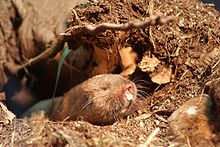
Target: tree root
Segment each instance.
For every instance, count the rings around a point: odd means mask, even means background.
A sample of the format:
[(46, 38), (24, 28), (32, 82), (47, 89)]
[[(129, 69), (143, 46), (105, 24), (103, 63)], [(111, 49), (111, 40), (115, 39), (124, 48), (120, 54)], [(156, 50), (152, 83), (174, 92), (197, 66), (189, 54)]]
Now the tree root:
[(43, 52), (37, 56), (29, 59), (28, 61), (21, 65), (11, 65), (11, 63), (5, 63), (5, 65), (12, 73), (17, 74), (19, 70), (23, 69), (27, 67), (37, 63), (48, 58), (52, 58), (56, 56), (56, 54), (62, 50), (65, 43), (66, 42), (70, 42), (74, 40), (80, 40), (76, 38), (78, 38), (83, 35), (87, 33), (92, 34), (90, 35), (95, 35), (101, 32), (103, 32), (107, 30), (120, 31), (127, 31), (133, 29), (140, 29), (146, 28), (150, 26), (161, 25), (169, 23), (175, 20), (174, 19), (173, 17), (152, 16), (152, 17), (145, 21), (135, 21), (122, 24), (102, 23), (98, 25), (90, 25), (90, 24), (78, 26), (74, 26), (69, 28), (63, 33), (59, 34), (56, 41), (53, 46)]

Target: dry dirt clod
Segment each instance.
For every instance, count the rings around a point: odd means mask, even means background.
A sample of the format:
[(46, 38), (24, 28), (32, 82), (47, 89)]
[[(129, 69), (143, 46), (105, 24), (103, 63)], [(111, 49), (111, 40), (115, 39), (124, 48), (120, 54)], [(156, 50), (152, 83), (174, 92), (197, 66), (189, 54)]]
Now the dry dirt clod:
[[(74, 50), (83, 45), (86, 51), (94, 48), (103, 49), (103, 54), (106, 58), (93, 58), (90, 63), (91, 58), (87, 58), (87, 53), (73, 62), (80, 62), (75, 64), (78, 70), (86, 70), (87, 66), (94, 68), (99, 66), (105, 70), (101, 71), (100, 68), (96, 71), (120, 73), (125, 66), (118, 67), (113, 60), (120, 64), (118, 58), (111, 60), (109, 55), (115, 55), (119, 54), (113, 50), (118, 48), (116, 31), (107, 30), (96, 35), (94, 33), (103, 29), (103, 24), (117, 24), (118, 28), (130, 22), (148, 20), (152, 15), (156, 15), (168, 17), (171, 16), (176, 18), (176, 23), (171, 23), (167, 25), (156, 25), (149, 27), (138, 29), (135, 28), (126, 32), (126, 36), (122, 45), (129, 46), (138, 54), (136, 63), (140, 63), (145, 52), (150, 53), (148, 57), (156, 57), (160, 64), (151, 62), (152, 66), (148, 64), (145, 68), (152, 67), (157, 70), (152, 71), (157, 72), (164, 67), (159, 65), (172, 66), (172, 81), (168, 82), (170, 78), (166, 78), (167, 83), (161, 85), (155, 92), (152, 83), (143, 88), (152, 88), (153, 93), (147, 93), (141, 88), (142, 95), (147, 97), (141, 101), (139, 106), (147, 115), (142, 116), (141, 120), (136, 120), (132, 117), (125, 123), (118, 123), (104, 127), (92, 125), (84, 122), (53, 122), (46, 120), (37, 121), (30, 118), (27, 123), (25, 119), (13, 121), (13, 125), (1, 126), (0, 139), (2, 146), (61, 146), (68, 145), (69, 136), (79, 146), (137, 146), (146, 142), (147, 138), (153, 130), (159, 126), (160, 130), (157, 135), (160, 139), (154, 138), (151, 142), (150, 147), (154, 139), (161, 141), (157, 146), (177, 146), (168, 141), (168, 133), (167, 135), (168, 125), (165, 120), (173, 111), (177, 109), (187, 100), (192, 99), (193, 106), (199, 106), (205, 103), (202, 96), (201, 104), (199, 101), (193, 102), (193, 98), (198, 96), (203, 89), (206, 82), (214, 80), (220, 75), (220, 55), (219, 57), (220, 45), (219, 35), (220, 33), (219, 26), (220, 14), (210, 5), (204, 4), (197, 0), (101, 0), (89, 1), (74, 8), (73, 13), (69, 20), (66, 21), (63, 11), (68, 12), (68, 8), (73, 7), (74, 3), (82, 0), (58, 0), (54, 1), (50, 0), (41, 0), (33, 1), (29, 0), (0, 0), (0, 59), (7, 63), (11, 63), (15, 70), (20, 69), (15, 67), (14, 63), (21, 67), (28, 66), (32, 62), (30, 72), (38, 78), (38, 88), (43, 88), (46, 92), (50, 92), (56, 75), (57, 64), (49, 64), (47, 60), (42, 66), (32, 66), (39, 58), (35, 60), (30, 60), (27, 64), (23, 65), (23, 59), (29, 55), (33, 55), (31, 52), (36, 49), (39, 54), (49, 46), (53, 50), (48, 50), (43, 58), (45, 61), (49, 55), (53, 56), (59, 51), (63, 49), (64, 42), (67, 42), (70, 48)], [(64, 64), (65, 72), (60, 79), (61, 89), (59, 94), (61, 94), (72, 86), (68, 84), (72, 79), (78, 80), (79, 76), (71, 76), (71, 72)], [(206, 147), (208, 142), (210, 146), (216, 141), (209, 142), (210, 137), (209, 130), (203, 129), (209, 138), (204, 140), (203, 136), (196, 135), (203, 139), (204, 144), (199, 144)], [(202, 118), (195, 119), (190, 127), (196, 130), (198, 121), (208, 122), (201, 113)], [(189, 146), (193, 146), (195, 142), (193, 137), (186, 137), (185, 142)], [(9, 2), (13, 1), (15, 6), (21, 6), (28, 11), (21, 11), (20, 7), (15, 11)], [(58, 138), (51, 135), (56, 130), (63, 131)], [(62, 33), (62, 26), (67, 22), (69, 28), (66, 32)], [(84, 127), (87, 131), (76, 130), (76, 123)], [(164, 74), (169, 72), (161, 70), (162, 71), (158, 79), (162, 79)], [(199, 129), (208, 127), (213, 125), (204, 123)], [(143, 71), (142, 82), (145, 82), (147, 74)], [(171, 110), (160, 114), (155, 113), (159, 110)], [(86, 33), (81, 36), (77, 35), (77, 30)], [(213, 139), (218, 141), (218, 133), (215, 133)], [(20, 19), (24, 21), (19, 24), (15, 21)], [(42, 75), (37, 75), (33, 70), (37, 70)], [(57, 41), (52, 41), (60, 34)], [(40, 96), (45, 95), (41, 92), (37, 92)], [(193, 132), (189, 129), (185, 134)], [(55, 138), (55, 142), (51, 142), (51, 138)], [(28, 48), (23, 50), (20, 46)], [(51, 42), (56, 46), (51, 47)], [(108, 62), (103, 67), (103, 62)], [(90, 57), (94, 57), (93, 51)], [(128, 73), (132, 73), (133, 67)], [(218, 96), (214, 99), (218, 102)], [(160, 116), (150, 115), (154, 113)], [(63, 135), (67, 135), (66, 140)], [(66, 1), (69, 5), (65, 6)], [(45, 86), (46, 83), (51, 85)], [(29, 16), (28, 20), (25, 16)], [(91, 43), (95, 43), (94, 47)], [(193, 134), (200, 131), (195, 131)]]
[(11, 124), (13, 120), (14, 120), (16, 116), (10, 111), (9, 111), (5, 105), (1, 102), (0, 103), (0, 123), (3, 123), (4, 125)]

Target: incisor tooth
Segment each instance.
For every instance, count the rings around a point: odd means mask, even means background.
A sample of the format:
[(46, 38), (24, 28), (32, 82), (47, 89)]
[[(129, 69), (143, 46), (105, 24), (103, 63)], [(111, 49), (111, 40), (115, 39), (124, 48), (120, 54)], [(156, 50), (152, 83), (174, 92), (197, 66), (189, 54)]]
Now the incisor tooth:
[(125, 95), (127, 99), (128, 100), (132, 100), (133, 99), (133, 95), (128, 91), (126, 91)]

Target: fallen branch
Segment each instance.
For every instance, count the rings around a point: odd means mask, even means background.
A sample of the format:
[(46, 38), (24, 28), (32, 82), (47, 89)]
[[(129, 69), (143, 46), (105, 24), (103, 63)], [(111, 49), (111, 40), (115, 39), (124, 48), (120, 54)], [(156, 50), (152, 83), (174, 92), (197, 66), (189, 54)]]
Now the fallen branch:
[(134, 21), (122, 24), (103, 23), (100, 24), (95, 26), (96, 25), (92, 25), (76, 26), (68, 28), (65, 32), (70, 32), (73, 36), (77, 34), (81, 34), (85, 32), (89, 33), (90, 34), (95, 35), (101, 32), (103, 32), (107, 30), (122, 31), (127, 31), (133, 29), (141, 29), (146, 28), (150, 26), (161, 25), (169, 23), (175, 20), (174, 19), (173, 17), (166, 17), (156, 16), (152, 16), (151, 18), (146, 21)]
[(37, 56), (29, 59), (28, 61), (21, 65), (15, 65), (15, 64), (10, 62), (8, 63), (4, 63), (4, 65), (11, 73), (16, 74), (17, 74), (19, 70), (26, 68), (27, 66), (31, 66), (31, 65), (39, 62), (40, 61), (47, 59), (49, 57), (53, 58), (58, 52), (62, 50), (65, 42), (66, 42), (67, 38), (64, 33), (62, 33), (58, 36), (57, 40), (54, 45), (50, 48), (46, 50)]
[(53, 58), (58, 52), (62, 50), (65, 42), (69, 42), (74, 39), (79, 40), (78, 38), (83, 35), (87, 33), (94, 35), (99, 34), (97, 33), (103, 32), (107, 30), (122, 31), (127, 31), (133, 29), (135, 29), (146, 28), (150, 26), (167, 24), (168, 23), (174, 21), (173, 17), (152, 16), (149, 20), (143, 21), (135, 21), (122, 24), (102, 23), (98, 25), (89, 25), (75, 26), (68, 28), (65, 32), (60, 34), (57, 39), (57, 40), (54, 45), (50, 48), (46, 50), (39, 55), (30, 59), (25, 63), (22, 65), (11, 66), (7, 64), (6, 65), (7, 67), (11, 72), (16, 74), (18, 71), (29, 66), (46, 59), (50, 57)]

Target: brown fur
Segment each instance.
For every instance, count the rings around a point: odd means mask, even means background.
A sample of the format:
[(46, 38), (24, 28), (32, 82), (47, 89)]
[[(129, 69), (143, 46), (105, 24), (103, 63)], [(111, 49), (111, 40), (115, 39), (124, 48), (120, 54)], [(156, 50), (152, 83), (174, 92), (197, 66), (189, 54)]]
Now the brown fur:
[(119, 75), (109, 74), (102, 74), (104, 75), (99, 75), (89, 79), (81, 84), (73, 88), (65, 94), (63, 98), (54, 112), (51, 119), (58, 120), (66, 120), (64, 119), (72, 120), (76, 120), (81, 118), (84, 120), (94, 124), (111, 124), (126, 114), (127, 111), (133, 101), (133, 99), (130, 101), (125, 98), (125, 91), (129, 88), (132, 92), (133, 98), (136, 98), (137, 93), (137, 89), (134, 83)]
[(216, 105), (217, 111), (217, 117), (219, 122), (220, 118), (220, 78), (216, 79), (215, 79), (214, 83), (213, 81), (207, 84), (207, 85), (206, 89), (210, 96), (213, 97), (214, 100)]
[(215, 126), (214, 125), (215, 117), (213, 112), (214, 110), (214, 103), (211, 98), (207, 95), (203, 95), (196, 98), (194, 98), (188, 101), (182, 105), (179, 109), (174, 112), (168, 120), (169, 122), (170, 129), (170, 133), (174, 136), (176, 141), (182, 142), (192, 146), (193, 147), (198, 146), (210, 146), (208, 147), (216, 146), (215, 142), (213, 140)]

